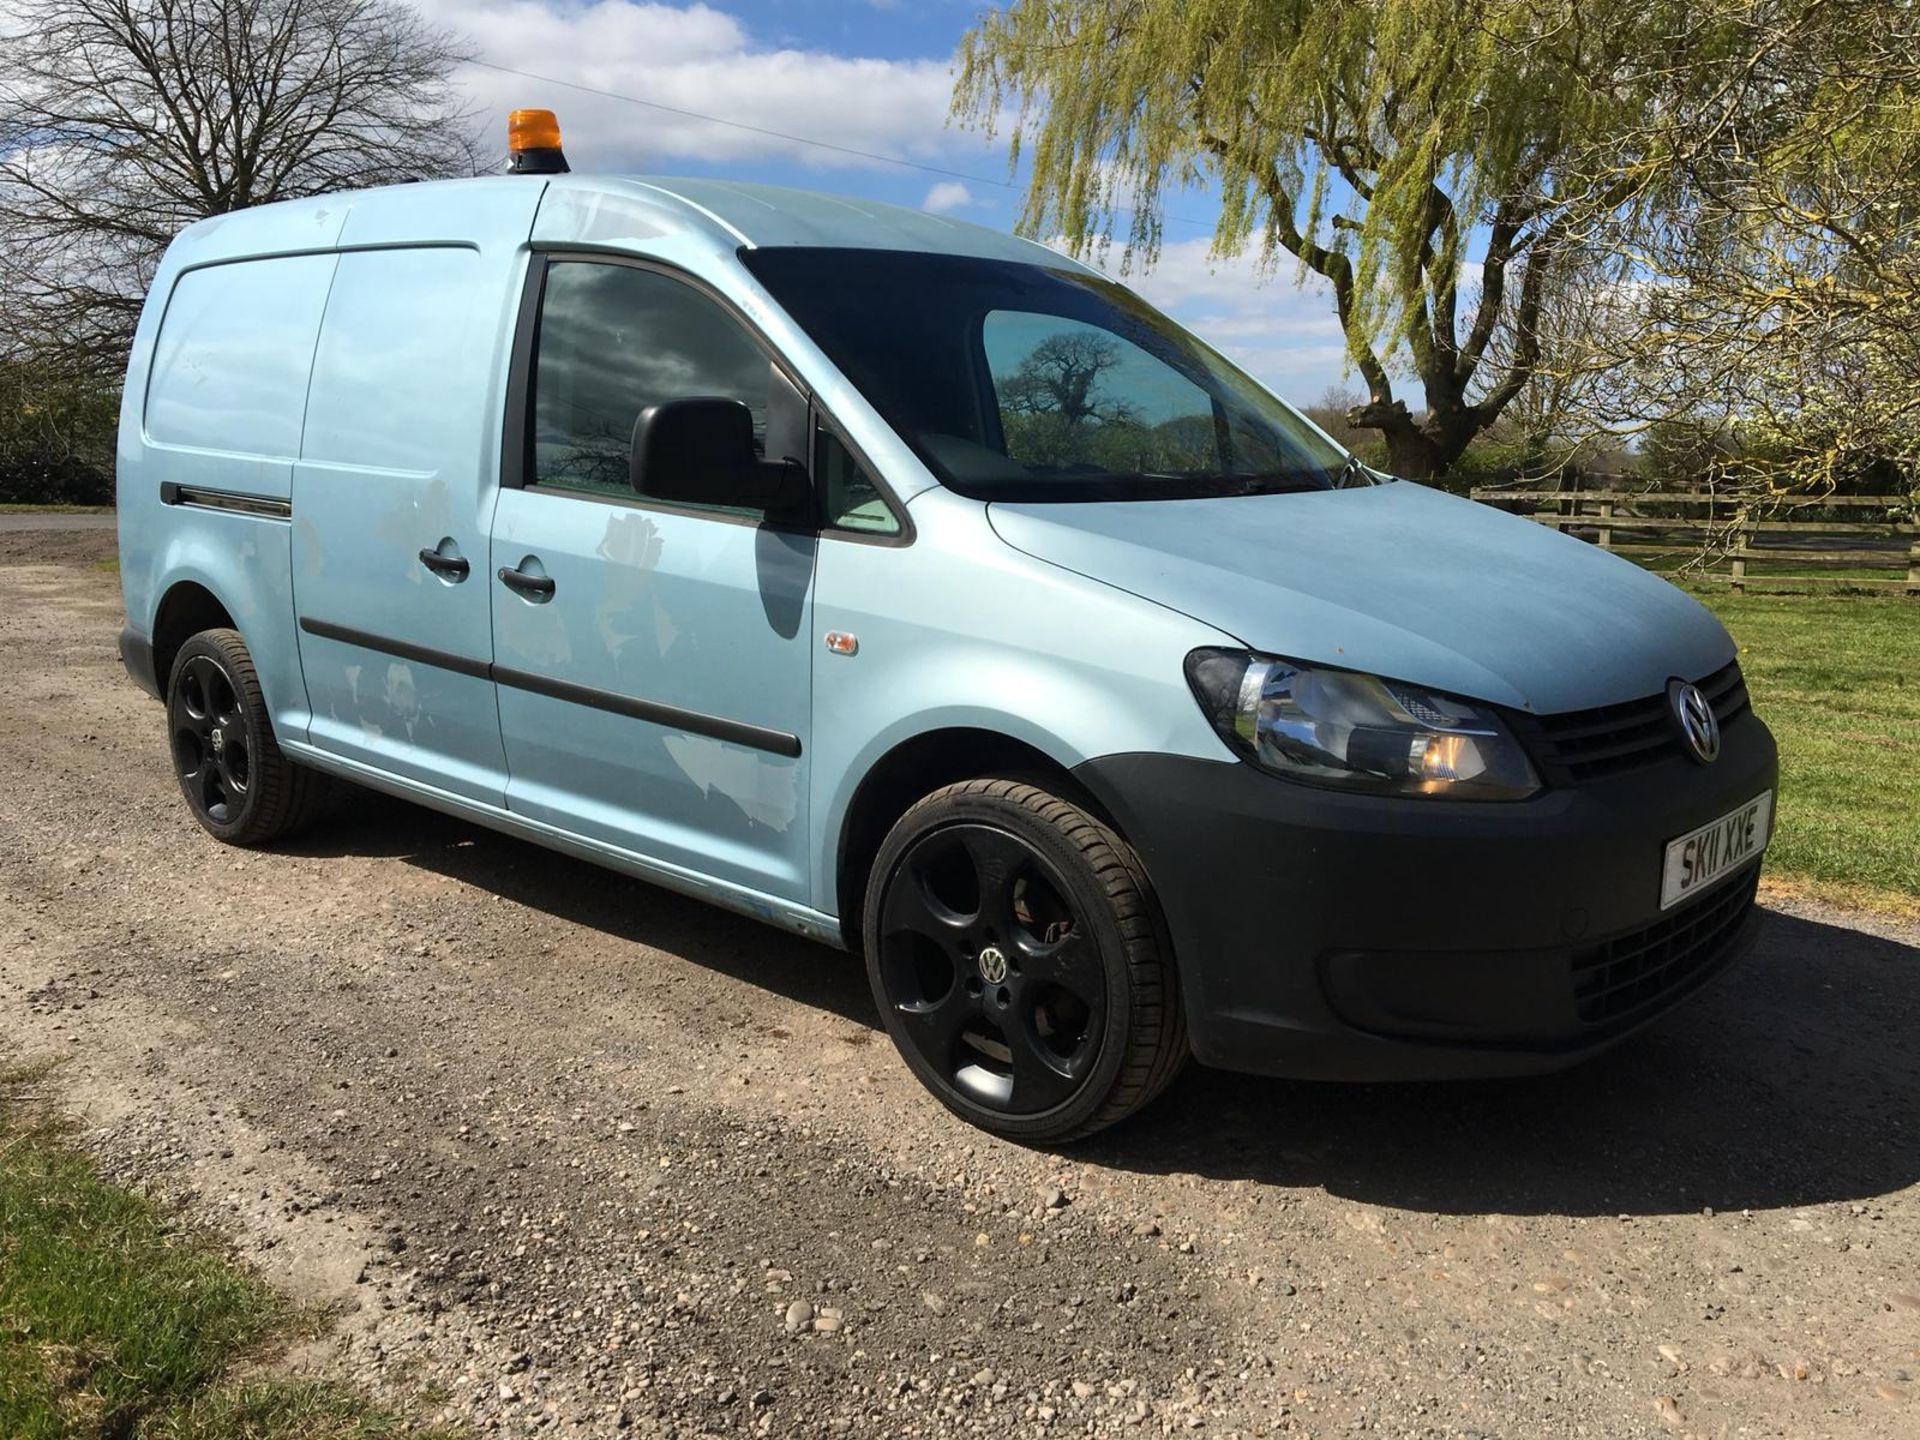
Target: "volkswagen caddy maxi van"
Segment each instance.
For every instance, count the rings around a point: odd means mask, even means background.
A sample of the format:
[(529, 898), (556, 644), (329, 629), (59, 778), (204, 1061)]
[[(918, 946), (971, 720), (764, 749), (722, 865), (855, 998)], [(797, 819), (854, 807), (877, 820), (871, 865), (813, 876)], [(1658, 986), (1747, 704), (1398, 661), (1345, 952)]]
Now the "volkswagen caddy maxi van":
[(862, 953), (886, 1028), (917, 1077), (969, 1122), (1027, 1141), (1063, 1141), (1109, 1124), (1152, 1099), (1187, 1059), (1249, 1072), (1361, 1080), (1528, 1073), (1571, 1064), (1657, 1016), (1730, 962), (1749, 938), (1776, 777), (1774, 742), (1750, 707), (1728, 634), (1687, 595), (1627, 562), (1523, 519), (1364, 470), (1298, 414), (1125, 289), (1041, 246), (930, 214), (761, 186), (544, 173), (412, 185), (268, 206), (192, 225), (168, 249), (143, 312), (128, 371), (117, 461), (127, 669), (164, 702), (172, 756), (191, 812), (220, 841), (266, 844), (309, 817), (329, 776), (408, 798)]

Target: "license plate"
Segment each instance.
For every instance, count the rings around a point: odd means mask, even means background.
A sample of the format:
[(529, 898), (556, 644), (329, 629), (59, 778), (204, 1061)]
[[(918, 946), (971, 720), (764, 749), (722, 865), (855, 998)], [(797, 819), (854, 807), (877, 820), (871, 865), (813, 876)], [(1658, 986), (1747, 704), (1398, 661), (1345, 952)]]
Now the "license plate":
[(1672, 841), (1665, 848), (1661, 903), (1662, 911), (1711, 886), (1715, 881), (1759, 857), (1769, 840), (1773, 793), (1768, 791), (1719, 819)]

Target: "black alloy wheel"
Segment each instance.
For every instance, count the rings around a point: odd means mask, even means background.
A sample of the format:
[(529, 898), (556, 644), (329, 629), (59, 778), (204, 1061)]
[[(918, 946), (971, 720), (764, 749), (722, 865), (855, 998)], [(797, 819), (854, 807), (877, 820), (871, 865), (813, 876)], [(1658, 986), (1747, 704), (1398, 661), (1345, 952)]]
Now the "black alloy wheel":
[(983, 1128), (1037, 1143), (1076, 1138), (1112, 1123), (1151, 1099), (1176, 1072), (1186, 1050), (1177, 992), (1140, 864), (1120, 838), (1081, 807), (1036, 786), (1013, 780), (980, 780), (949, 787), (915, 806), (887, 838), (875, 868), (866, 929), (869, 975), (889, 1031), (910, 1067), (946, 1105)]
[(1028, 843), (1001, 827), (971, 822), (939, 828), (918, 838), (903, 856), (882, 908), (882, 966), (903, 1031), (922, 1058), (978, 1103), (1021, 1116), (1054, 1108), (1071, 1096), (1092, 1067), (1104, 1028), (1107, 983), (1096, 942), (1063, 894), (1067, 887)]
[(325, 778), (290, 761), (277, 746), (252, 660), (239, 634), (229, 628), (201, 632), (183, 643), (171, 667), (167, 696), (169, 741), (177, 779), (195, 819), (216, 838), (235, 845), (258, 845), (291, 833), (318, 812), (324, 802)]
[(249, 729), (240, 712), (240, 700), (233, 681), (211, 654), (199, 653), (187, 657), (177, 670), (169, 705), (169, 717), (178, 777), (191, 806), (213, 826), (230, 826), (238, 820), (248, 797), (252, 776)]

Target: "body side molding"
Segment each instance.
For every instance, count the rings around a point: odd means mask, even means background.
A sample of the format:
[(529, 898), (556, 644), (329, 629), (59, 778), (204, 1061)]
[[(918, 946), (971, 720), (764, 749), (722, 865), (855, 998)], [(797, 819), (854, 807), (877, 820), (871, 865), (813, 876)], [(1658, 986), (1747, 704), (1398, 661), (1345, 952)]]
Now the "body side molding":
[(783, 731), (607, 691), (541, 675), (494, 665), (490, 662), (422, 646), (304, 616), (299, 621), (301, 630), (318, 637), (355, 645), (476, 678), (489, 678), (498, 684), (791, 758), (801, 754), (800, 737)]

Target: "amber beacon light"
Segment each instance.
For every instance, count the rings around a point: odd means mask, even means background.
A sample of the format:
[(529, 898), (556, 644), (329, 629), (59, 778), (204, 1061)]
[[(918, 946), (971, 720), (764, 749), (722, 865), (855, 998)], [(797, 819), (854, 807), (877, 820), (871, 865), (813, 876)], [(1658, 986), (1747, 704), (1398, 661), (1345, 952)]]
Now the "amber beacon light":
[(509, 174), (550, 174), (567, 173), (570, 168), (562, 151), (559, 126), (554, 112), (544, 109), (516, 109), (509, 114), (508, 122)]

